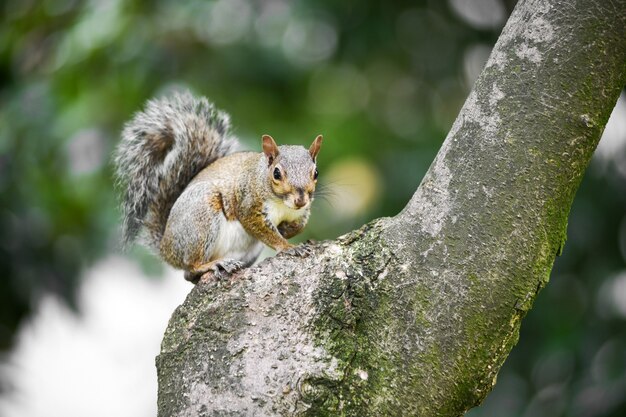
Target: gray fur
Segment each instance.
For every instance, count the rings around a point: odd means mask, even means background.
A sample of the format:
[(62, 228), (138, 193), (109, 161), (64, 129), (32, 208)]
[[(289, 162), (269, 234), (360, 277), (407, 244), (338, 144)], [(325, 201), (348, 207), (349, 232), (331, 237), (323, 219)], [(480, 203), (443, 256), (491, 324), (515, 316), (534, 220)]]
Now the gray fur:
[(124, 189), (123, 206), (123, 237), (125, 243), (131, 243), (144, 229), (147, 245), (157, 250), (172, 206), (189, 182), (205, 167), (216, 160), (233, 152), (238, 143), (230, 132), (230, 120), (227, 114), (218, 110), (205, 98), (195, 98), (187, 92), (149, 101), (143, 111), (136, 113), (131, 121), (126, 124), (114, 155), (117, 184)]

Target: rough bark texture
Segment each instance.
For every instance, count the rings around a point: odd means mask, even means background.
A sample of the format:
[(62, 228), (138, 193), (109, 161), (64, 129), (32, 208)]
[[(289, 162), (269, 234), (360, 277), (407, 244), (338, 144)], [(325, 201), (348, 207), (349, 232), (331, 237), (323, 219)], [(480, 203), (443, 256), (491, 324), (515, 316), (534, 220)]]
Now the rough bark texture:
[(158, 416), (458, 416), (482, 401), (495, 382), (497, 372), (517, 340), (520, 323), (541, 288), (546, 285), (555, 256), (563, 249), (570, 206), (587, 164), (626, 79), (626, 0), (529, 0), (520, 2), (511, 16), (487, 64), (428, 173), (404, 211), (393, 218), (380, 219), (334, 241), (313, 245), (314, 256), (302, 258), (281, 254), (220, 284), (197, 285), (171, 318), (157, 362), (159, 382)]

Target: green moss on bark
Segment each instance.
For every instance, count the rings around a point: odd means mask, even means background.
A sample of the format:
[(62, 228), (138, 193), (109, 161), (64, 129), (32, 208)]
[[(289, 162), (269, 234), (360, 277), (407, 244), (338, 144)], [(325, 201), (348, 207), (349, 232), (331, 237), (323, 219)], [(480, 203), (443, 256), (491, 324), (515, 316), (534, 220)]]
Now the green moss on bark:
[[(563, 249), (569, 208), (602, 129), (626, 80), (626, 16), (613, 10), (614, 2), (550, 0), (546, 2), (520, 1), (490, 59), (437, 158), (407, 208), (395, 218), (379, 220), (318, 249), (320, 257), (314, 261), (278, 256), (276, 269), (285, 276), (255, 275), (256, 280), (238, 282), (224, 292), (198, 286), (172, 317), (157, 364), (159, 373), (159, 416), (190, 415), (228, 415), (262, 409), (265, 415), (353, 416), (436, 415), (457, 416), (481, 401), (492, 387), (498, 371), (519, 336), (519, 325), (541, 288), (546, 285), (555, 256)], [(291, 349), (284, 361), (275, 351), (282, 341), (304, 347), (302, 353)], [(201, 403), (218, 393), (231, 410)], [(263, 331), (255, 329), (250, 317), (266, 318)], [(250, 397), (250, 390), (268, 390), (267, 397)], [(257, 362), (269, 358), (277, 362), (262, 368)], [(539, 21), (539, 29), (528, 30)]]

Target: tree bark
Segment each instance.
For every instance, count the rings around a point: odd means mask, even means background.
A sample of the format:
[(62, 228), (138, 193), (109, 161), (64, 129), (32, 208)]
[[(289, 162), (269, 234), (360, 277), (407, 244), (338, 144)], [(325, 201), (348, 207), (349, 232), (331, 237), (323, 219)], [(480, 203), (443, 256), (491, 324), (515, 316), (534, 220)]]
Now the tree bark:
[(302, 258), (283, 253), (243, 272), (226, 282), (197, 285), (171, 318), (157, 361), (159, 383), (158, 416), (458, 416), (481, 402), (494, 385), (498, 371), (518, 339), (520, 323), (541, 288), (546, 285), (555, 258), (564, 246), (568, 212), (586, 167), (626, 79), (626, 0), (523, 0), (518, 3), (482, 72), (430, 169), (404, 211), (392, 218), (382, 218), (335, 240), (312, 245), (314, 255)]

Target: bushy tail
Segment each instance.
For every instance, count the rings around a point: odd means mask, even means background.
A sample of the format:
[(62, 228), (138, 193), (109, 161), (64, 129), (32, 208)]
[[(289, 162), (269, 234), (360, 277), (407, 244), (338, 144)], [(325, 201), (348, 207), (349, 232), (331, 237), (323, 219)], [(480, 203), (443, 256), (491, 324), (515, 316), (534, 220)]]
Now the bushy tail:
[(126, 125), (114, 155), (117, 183), (124, 190), (123, 203), (123, 237), (125, 243), (131, 243), (144, 228), (147, 244), (157, 250), (172, 206), (192, 178), (212, 162), (232, 152), (238, 143), (230, 134), (230, 122), (227, 114), (217, 110), (206, 98), (194, 98), (190, 93), (181, 93), (167, 98), (150, 100), (143, 111), (136, 114)]

